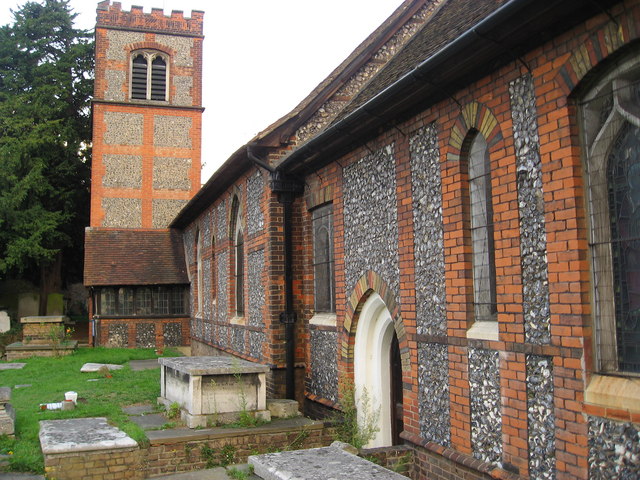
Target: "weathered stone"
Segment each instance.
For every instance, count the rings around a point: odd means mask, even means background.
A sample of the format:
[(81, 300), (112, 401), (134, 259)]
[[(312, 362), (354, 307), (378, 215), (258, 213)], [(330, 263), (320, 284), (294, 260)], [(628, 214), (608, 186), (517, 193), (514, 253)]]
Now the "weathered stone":
[(105, 169), (105, 173), (102, 179), (103, 186), (109, 188), (125, 188), (140, 189), (142, 185), (142, 156), (137, 155), (104, 154), (103, 157), (103, 162)]
[(0, 314), (0, 333), (8, 332), (7, 331), (11, 329), (10, 322), (10, 318), (7, 312), (1, 309)]
[(285, 399), (268, 399), (267, 402), (267, 408), (270, 412), (272, 418), (287, 418), (301, 415), (298, 409), (299, 407), (297, 400)]
[(310, 328), (310, 347), (311, 363), (310, 367), (311, 371), (308, 386), (309, 392), (319, 397), (334, 402), (338, 402), (338, 381), (337, 356), (338, 336), (337, 332)]
[(186, 204), (188, 200), (172, 199), (154, 199), (152, 203), (152, 220), (153, 228), (166, 228)]
[(141, 199), (133, 198), (102, 198), (102, 205), (105, 215), (103, 221), (102, 226), (106, 227), (123, 228), (140, 228), (142, 224), (142, 204)]
[(2, 363), (4, 364), (0, 364), (0, 371), (3, 370), (15, 370), (25, 368), (23, 367), (27, 364), (25, 363)]
[(154, 146), (159, 147), (182, 148), (192, 148), (191, 135), (192, 119), (189, 117), (154, 115)]
[(173, 323), (166, 323), (163, 325), (163, 329), (164, 345), (168, 347), (173, 347), (182, 345), (183, 343), (181, 324), (178, 322)]
[(106, 418), (82, 418), (41, 421), (39, 437), (42, 451), (45, 455), (59, 453), (69, 453), (110, 449), (128, 448), (137, 447), (137, 443), (122, 431), (115, 427), (109, 425)]
[(411, 163), (413, 198), (414, 237), (417, 329), (417, 334), (446, 335), (445, 263), (444, 258), (444, 232), (442, 216), (442, 196), (440, 162), (440, 154), (437, 142), (437, 132), (434, 124), (430, 124), (417, 132), (410, 140)]
[(249, 295), (247, 300), (249, 304), (248, 315), (248, 325), (253, 326), (263, 326), (263, 310), (266, 302), (265, 283), (263, 278), (264, 268), (264, 250), (260, 249), (248, 254), (248, 277)]
[(189, 175), (192, 162), (190, 158), (162, 157), (154, 157), (153, 162), (153, 188), (159, 190), (174, 190), (189, 191), (191, 187), (191, 181)]
[(254, 466), (255, 474), (265, 480), (350, 480), (354, 479), (363, 480), (407, 480), (404, 476), (386, 469), (335, 446), (249, 456), (248, 463)]
[(142, 145), (143, 133), (143, 115), (135, 113), (111, 112), (105, 112), (104, 119), (106, 130), (104, 136), (104, 143), (111, 145)]
[(158, 400), (167, 407), (176, 401), (182, 408), (182, 420), (191, 428), (207, 425), (209, 421), (223, 422), (237, 420), (241, 411), (247, 411), (260, 418), (270, 420), (270, 414), (266, 407), (266, 372), (270, 370), (268, 366), (250, 362), (236, 358), (220, 356), (160, 358), (161, 370), (161, 396)]
[(468, 353), (469, 357), (469, 377), (471, 417), (471, 438), (474, 457), (489, 463), (497, 464), (501, 461), (502, 453), (502, 428), (499, 356), (497, 351), (470, 348)]
[(423, 439), (446, 446), (450, 446), (449, 380), (447, 345), (428, 343), (420, 343), (418, 353), (418, 375), (419, 397), (420, 432)]
[(554, 408), (553, 363), (552, 358), (534, 355), (527, 355), (527, 405), (528, 419), (529, 473), (531, 479), (540, 480), (550, 480), (555, 478), (555, 419)]
[(380, 275), (397, 298), (399, 286), (398, 231), (394, 147), (392, 143), (344, 168), (344, 238), (345, 284), (348, 296), (355, 286), (358, 279), (368, 271), (373, 271)]
[(110, 371), (118, 370), (123, 368), (123, 365), (114, 364), (92, 363), (85, 363), (81, 368), (81, 373), (89, 373), (98, 372), (102, 369), (106, 368)]
[(261, 205), (264, 195), (264, 180), (260, 171), (259, 170), (247, 180), (247, 230), (249, 235), (252, 235), (260, 231), (264, 228), (264, 217), (262, 212)]
[(542, 176), (537, 119), (536, 99), (532, 76), (526, 75), (513, 81), (509, 85), (516, 159), (518, 202), (520, 218), (520, 240), (523, 294), (523, 308), (526, 342), (545, 345), (551, 341), (550, 326), (550, 305), (548, 281), (546, 234), (544, 216), (544, 205), (542, 185)]

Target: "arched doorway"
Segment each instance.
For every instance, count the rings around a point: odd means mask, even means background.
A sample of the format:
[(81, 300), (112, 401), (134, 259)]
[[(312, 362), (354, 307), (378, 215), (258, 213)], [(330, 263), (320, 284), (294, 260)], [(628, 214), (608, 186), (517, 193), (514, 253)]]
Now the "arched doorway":
[[(354, 351), (354, 378), (356, 398), (360, 422), (377, 417), (374, 412), (380, 412), (376, 419), (377, 432), (366, 447), (375, 447), (388, 446), (399, 443), (399, 434), (402, 430), (402, 370), (397, 338), (391, 314), (384, 301), (377, 293), (372, 293), (365, 302), (360, 313), (356, 331)], [(365, 390), (369, 399), (369, 412), (362, 411), (363, 395)]]

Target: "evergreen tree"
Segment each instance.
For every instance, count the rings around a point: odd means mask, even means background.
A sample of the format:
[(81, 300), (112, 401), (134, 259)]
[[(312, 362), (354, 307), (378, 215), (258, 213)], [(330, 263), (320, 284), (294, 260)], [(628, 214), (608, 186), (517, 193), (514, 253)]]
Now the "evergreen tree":
[(28, 276), (38, 271), (41, 294), (41, 315), (46, 304), (46, 294), (61, 287), (62, 278), (77, 280), (81, 278), (84, 225), (88, 224), (90, 155), (90, 102), (93, 86), (93, 41), (88, 32), (73, 28), (75, 16), (66, 0), (45, 0), (41, 3), (29, 1), (13, 13), (14, 23), (0, 27), (0, 278), (8, 276)]

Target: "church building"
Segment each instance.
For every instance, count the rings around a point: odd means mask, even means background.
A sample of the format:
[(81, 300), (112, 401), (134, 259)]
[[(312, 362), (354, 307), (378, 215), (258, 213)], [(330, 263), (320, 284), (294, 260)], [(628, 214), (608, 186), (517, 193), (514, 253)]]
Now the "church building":
[(353, 385), (359, 407), (368, 396), (369, 416), (377, 430), (368, 447), (403, 445), (411, 451), (413, 479), (631, 479), (640, 476), (640, 0), (407, 0), (295, 108), (240, 147), (199, 190), (200, 149), (202, 13), (145, 14), (135, 6), (128, 13), (106, 0), (98, 8), (91, 227), (87, 230), (85, 281), (91, 289), (95, 345), (157, 346), (190, 343), (193, 355), (229, 355), (269, 365), (268, 396), (296, 398), (305, 414), (320, 419), (339, 409), (345, 386)]

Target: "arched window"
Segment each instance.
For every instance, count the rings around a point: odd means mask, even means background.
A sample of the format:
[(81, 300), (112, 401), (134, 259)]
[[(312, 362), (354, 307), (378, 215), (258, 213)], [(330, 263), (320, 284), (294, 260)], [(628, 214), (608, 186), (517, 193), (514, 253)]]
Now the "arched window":
[(131, 71), (131, 99), (167, 101), (167, 69), (168, 59), (165, 54), (154, 51), (137, 51), (132, 54)]
[(488, 148), (485, 138), (479, 133), (475, 133), (469, 148), (468, 159), (468, 173), (471, 229), (473, 271), (474, 321), (495, 321), (497, 312), (496, 301), (496, 289), (494, 239), (490, 161)]
[(234, 247), (233, 276), (234, 278), (234, 296), (235, 300), (234, 304), (236, 317), (244, 317), (244, 237), (241, 214), (240, 203), (237, 195), (233, 198), (231, 210), (232, 239)]
[(622, 63), (585, 94), (580, 102), (586, 179), (593, 300), (596, 367), (600, 371), (640, 372), (640, 60), (637, 56)]

